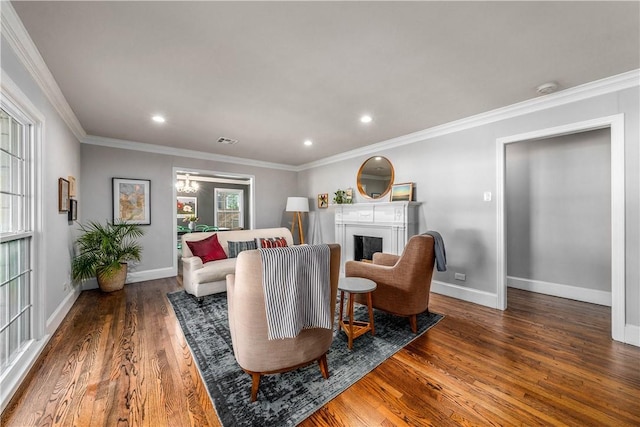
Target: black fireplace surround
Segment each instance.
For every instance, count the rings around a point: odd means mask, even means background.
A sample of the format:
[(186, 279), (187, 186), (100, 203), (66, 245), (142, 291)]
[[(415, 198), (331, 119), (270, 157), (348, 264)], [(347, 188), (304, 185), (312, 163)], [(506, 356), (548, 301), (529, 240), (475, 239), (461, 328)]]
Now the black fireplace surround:
[(354, 260), (358, 261), (367, 260), (372, 260), (373, 254), (376, 252), (382, 252), (383, 244), (383, 239), (379, 237), (375, 237), (358, 235), (354, 235)]

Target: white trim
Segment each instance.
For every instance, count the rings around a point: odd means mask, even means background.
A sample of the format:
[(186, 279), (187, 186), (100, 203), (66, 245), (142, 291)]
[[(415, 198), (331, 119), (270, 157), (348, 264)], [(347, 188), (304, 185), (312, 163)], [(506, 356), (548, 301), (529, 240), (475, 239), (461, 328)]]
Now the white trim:
[[(128, 284), (159, 279), (167, 278), (176, 276), (176, 273), (173, 267), (165, 267), (163, 268), (132, 272), (127, 273), (126, 283)], [(99, 287), (95, 278), (91, 278), (83, 282), (81, 288), (82, 291), (94, 289), (98, 289)]]
[(612, 339), (625, 342), (625, 235), (625, 203), (624, 114), (614, 115), (505, 137), (496, 139), (496, 174), (497, 178), (496, 193), (497, 223), (497, 283), (498, 307), (502, 310), (506, 309), (506, 246), (504, 194), (505, 179), (504, 175), (505, 165), (505, 150), (507, 144), (523, 141), (533, 141), (551, 137), (605, 128), (610, 128), (611, 138), (611, 267), (612, 271), (611, 284), (611, 296), (612, 318), (611, 323)]
[(497, 308), (497, 298), (496, 294), (471, 288), (468, 288), (457, 285), (439, 281), (432, 280), (431, 287), (431, 291), (435, 293), (458, 299), (493, 308)]
[(134, 283), (170, 277), (174, 277), (175, 275), (171, 267), (165, 267), (163, 268), (134, 272), (129, 273), (127, 277), (127, 283)]
[(37, 360), (51, 337), (51, 335), (45, 335), (42, 339), (32, 341), (23, 351), (18, 357), (14, 363), (22, 368), (16, 372), (7, 372), (2, 379), (2, 387), (0, 387), (0, 413), (2, 413), (21, 384)]
[(86, 137), (86, 133), (68, 103), (45, 62), (12, 5), (7, 1), (3, 1), (1, 9), (1, 26), (3, 35), (24, 66), (63, 120), (80, 142)]
[(80, 287), (72, 287), (73, 291), (69, 293), (61, 303), (46, 321), (46, 330), (47, 334), (51, 335), (55, 332), (71, 309), (73, 305), (80, 295), (81, 291)]
[(507, 286), (518, 289), (579, 301), (611, 307), (611, 300), (612, 296), (611, 292), (585, 288), (569, 285), (515, 277), (507, 276)]
[[(125, 140), (87, 135), (81, 142), (86, 144), (153, 153), (181, 157), (192, 158), (249, 166), (289, 171), (298, 171), (298, 168), (290, 165), (269, 162), (224, 155), (159, 145)], [(182, 168), (177, 170), (183, 171)]]
[(301, 171), (367, 155), (378, 154), (382, 151), (473, 128), (519, 116), (579, 101), (622, 90), (639, 86), (640, 82), (640, 68), (631, 71), (574, 87), (552, 94), (528, 100), (451, 122), (356, 149), (298, 166), (296, 170)]
[(625, 343), (640, 347), (640, 326), (628, 324), (626, 324), (624, 334), (624, 341)]
[(382, 151), (473, 128), (511, 118), (547, 109), (638, 86), (640, 78), (640, 69), (624, 73), (581, 85), (552, 94), (528, 100), (430, 128), (331, 156), (312, 162), (297, 166), (253, 160), (198, 151), (110, 138), (88, 135), (81, 141), (88, 144), (190, 158), (201, 159), (282, 170), (298, 172), (372, 154), (378, 154)]
[(30, 125), (30, 158), (33, 163), (30, 167), (30, 190), (33, 194), (30, 216), (33, 227), (31, 258), (33, 265), (31, 288), (33, 302), (32, 331), (32, 340), (22, 351), (13, 364), (12, 368), (5, 372), (0, 390), (0, 411), (4, 410), (9, 401), (39, 356), (50, 336), (45, 333), (45, 320), (46, 304), (45, 297), (47, 290), (42, 279), (46, 277), (44, 221), (43, 216), (44, 198), (43, 173), (44, 145), (42, 141), (44, 133), (45, 119), (39, 110), (7, 74), (4, 70), (0, 70), (0, 106), (22, 123)]

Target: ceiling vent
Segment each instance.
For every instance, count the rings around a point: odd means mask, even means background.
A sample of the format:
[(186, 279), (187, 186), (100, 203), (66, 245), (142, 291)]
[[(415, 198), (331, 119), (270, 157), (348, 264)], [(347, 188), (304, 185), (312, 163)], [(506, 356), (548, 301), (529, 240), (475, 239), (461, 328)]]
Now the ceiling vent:
[(537, 87), (536, 90), (539, 95), (546, 95), (555, 92), (558, 88), (558, 84), (554, 82), (547, 82)]
[(237, 143), (239, 141), (234, 139), (224, 137), (220, 137), (217, 141), (219, 143), (229, 145), (233, 145)]

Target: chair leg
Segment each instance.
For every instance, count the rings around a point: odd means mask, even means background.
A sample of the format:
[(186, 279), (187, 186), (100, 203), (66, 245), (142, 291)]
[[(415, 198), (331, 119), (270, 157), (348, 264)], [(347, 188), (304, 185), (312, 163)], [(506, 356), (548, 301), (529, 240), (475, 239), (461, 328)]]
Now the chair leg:
[(409, 316), (409, 321), (411, 329), (414, 334), (417, 334), (417, 315), (414, 314), (414, 315)]
[(327, 359), (326, 354), (325, 352), (318, 360), (319, 367), (323, 378), (328, 379), (329, 377), (329, 373)]
[(252, 380), (251, 397), (251, 401), (254, 402), (257, 400), (257, 395), (260, 383), (261, 374), (257, 373), (252, 373)]

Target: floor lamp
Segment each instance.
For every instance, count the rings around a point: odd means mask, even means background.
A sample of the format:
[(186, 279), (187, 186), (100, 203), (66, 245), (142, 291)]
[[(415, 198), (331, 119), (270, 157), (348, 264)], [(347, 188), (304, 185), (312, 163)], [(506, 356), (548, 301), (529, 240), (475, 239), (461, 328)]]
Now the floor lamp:
[(304, 197), (288, 197), (286, 207), (286, 212), (294, 212), (294, 217), (292, 221), (291, 231), (292, 235), (297, 220), (298, 228), (299, 230), (300, 244), (304, 244), (304, 237), (302, 225), (302, 212), (309, 212), (309, 207), (308, 198)]

